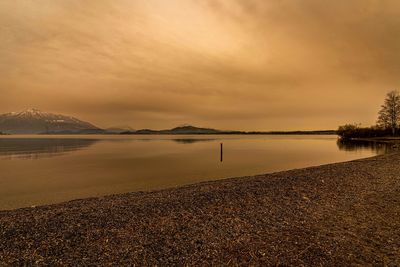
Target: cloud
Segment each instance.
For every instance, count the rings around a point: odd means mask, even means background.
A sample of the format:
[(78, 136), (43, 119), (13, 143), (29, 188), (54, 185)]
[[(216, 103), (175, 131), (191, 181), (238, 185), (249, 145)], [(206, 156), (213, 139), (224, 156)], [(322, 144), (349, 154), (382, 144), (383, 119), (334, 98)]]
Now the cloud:
[(44, 0), (40, 3), (18, 0), (0, 1), (0, 76), (0, 113), (33, 106), (46, 110), (71, 114), (90, 120), (99, 125), (130, 124), (135, 128), (148, 127), (166, 128), (182, 122), (201, 123), (206, 126), (249, 130), (334, 128), (340, 123), (357, 121), (367, 124), (374, 123), (376, 111), (385, 93), (399, 85), (400, 53), (400, 2), (393, 0), (357, 0), (345, 1), (291, 0), (274, 1), (252, 0), (212, 0), (206, 1), (184, 0), (136, 0), (96, 1), (82, 0), (58, 1)]

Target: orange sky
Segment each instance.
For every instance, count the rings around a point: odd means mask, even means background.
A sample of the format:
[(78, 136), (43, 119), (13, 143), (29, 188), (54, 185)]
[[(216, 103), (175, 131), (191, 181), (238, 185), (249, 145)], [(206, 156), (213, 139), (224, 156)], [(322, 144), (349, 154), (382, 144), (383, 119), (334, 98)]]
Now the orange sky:
[(1, 0), (0, 8), (0, 113), (20, 110), (32, 107), (45, 111), (76, 116), (102, 127), (129, 125), (134, 128), (168, 128), (185, 123), (222, 129), (253, 130), (334, 129), (347, 122), (357, 122), (367, 125), (375, 123), (377, 113), (387, 91), (400, 88), (400, 0), (355, 0), (337, 1), (303, 0), (68, 0)]

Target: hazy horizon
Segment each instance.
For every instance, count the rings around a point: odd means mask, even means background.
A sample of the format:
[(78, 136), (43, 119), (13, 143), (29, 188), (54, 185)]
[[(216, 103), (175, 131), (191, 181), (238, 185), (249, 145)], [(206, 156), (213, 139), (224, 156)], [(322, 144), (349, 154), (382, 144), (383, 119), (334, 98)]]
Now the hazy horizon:
[[(173, 128), (190, 126), (200, 128), (212, 128), (206, 125), (196, 125), (189, 123), (183, 123), (181, 124), (175, 125), (168, 128), (151, 128), (153, 129), (145, 128), (140, 128), (134, 129), (129, 125), (111, 125), (103, 127), (94, 124), (94, 127), (95, 126), (101, 129), (110, 129), (115, 128), (115, 129), (119, 128), (129, 130), (142, 130), (146, 129), (153, 130), (168, 130)], [(0, 115), (5, 115), (18, 116), (21, 114), (33, 113), (34, 114), (38, 112), (38, 114), (53, 115), (59, 115), (67, 117), (72, 117), (67, 114), (61, 114), (49, 112), (41, 110), (34, 108), (30, 108), (28, 109), (24, 109), (24, 110), (8, 112)], [(226, 131), (243, 131), (245, 130), (213, 128), (219, 130)], [(72, 118), (78, 119), (84, 122), (92, 124), (90, 121), (86, 121), (81, 118), (74, 117)], [(318, 129), (314, 131), (318, 131), (331, 130), (337, 130), (335, 129)], [(264, 132), (266, 132), (270, 131), (271, 132), (276, 131), (278, 132), (282, 130), (276, 129), (274, 130), (269, 130)], [(304, 131), (300, 129), (296, 129), (298, 130), (292, 130), (295, 131)], [(41, 118), (42, 115), (38, 115), (38, 118)], [(256, 131), (263, 132), (263, 130), (262, 130), (258, 130)], [(246, 130), (250, 132), (254, 130)]]
[(400, 52), (400, 2), (392, 0), (354, 0), (339, 2), (311, 0), (297, 0), (267, 1), (259, 0), (233, 1), (213, 0), (200, 1), (190, 0), (132, 0), (96, 1), (82, 0), (58, 1), (44, 0), (39, 3), (20, 0), (5, 0), (0, 2), (0, 74), (0, 114), (34, 108), (47, 112), (73, 116), (102, 128), (125, 125), (134, 128), (166, 129), (185, 124), (228, 130), (259, 131), (284, 130), (313, 130), (334, 129), (344, 123), (361, 123), (367, 126), (375, 123), (378, 111), (387, 92), (399, 88)]

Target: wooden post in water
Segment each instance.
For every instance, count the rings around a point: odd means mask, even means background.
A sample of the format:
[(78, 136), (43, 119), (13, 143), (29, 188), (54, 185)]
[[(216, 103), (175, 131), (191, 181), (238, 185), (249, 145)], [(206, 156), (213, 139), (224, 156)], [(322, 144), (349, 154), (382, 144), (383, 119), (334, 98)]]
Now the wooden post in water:
[(220, 146), (220, 161), (223, 162), (223, 143), (221, 143)]

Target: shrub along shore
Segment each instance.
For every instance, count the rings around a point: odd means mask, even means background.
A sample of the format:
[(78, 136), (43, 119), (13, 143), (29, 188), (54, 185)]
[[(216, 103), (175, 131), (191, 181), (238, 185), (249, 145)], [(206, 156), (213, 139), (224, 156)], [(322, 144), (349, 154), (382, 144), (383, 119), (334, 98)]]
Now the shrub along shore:
[(0, 212), (0, 265), (140, 265), (232, 265), (239, 264), (250, 265), (324, 265), (347, 266), (351, 264), (399, 266), (400, 262), (400, 153), (394, 153), (360, 160), (263, 175), (215, 181), (152, 192), (141, 192), (79, 200), (53, 205)]

